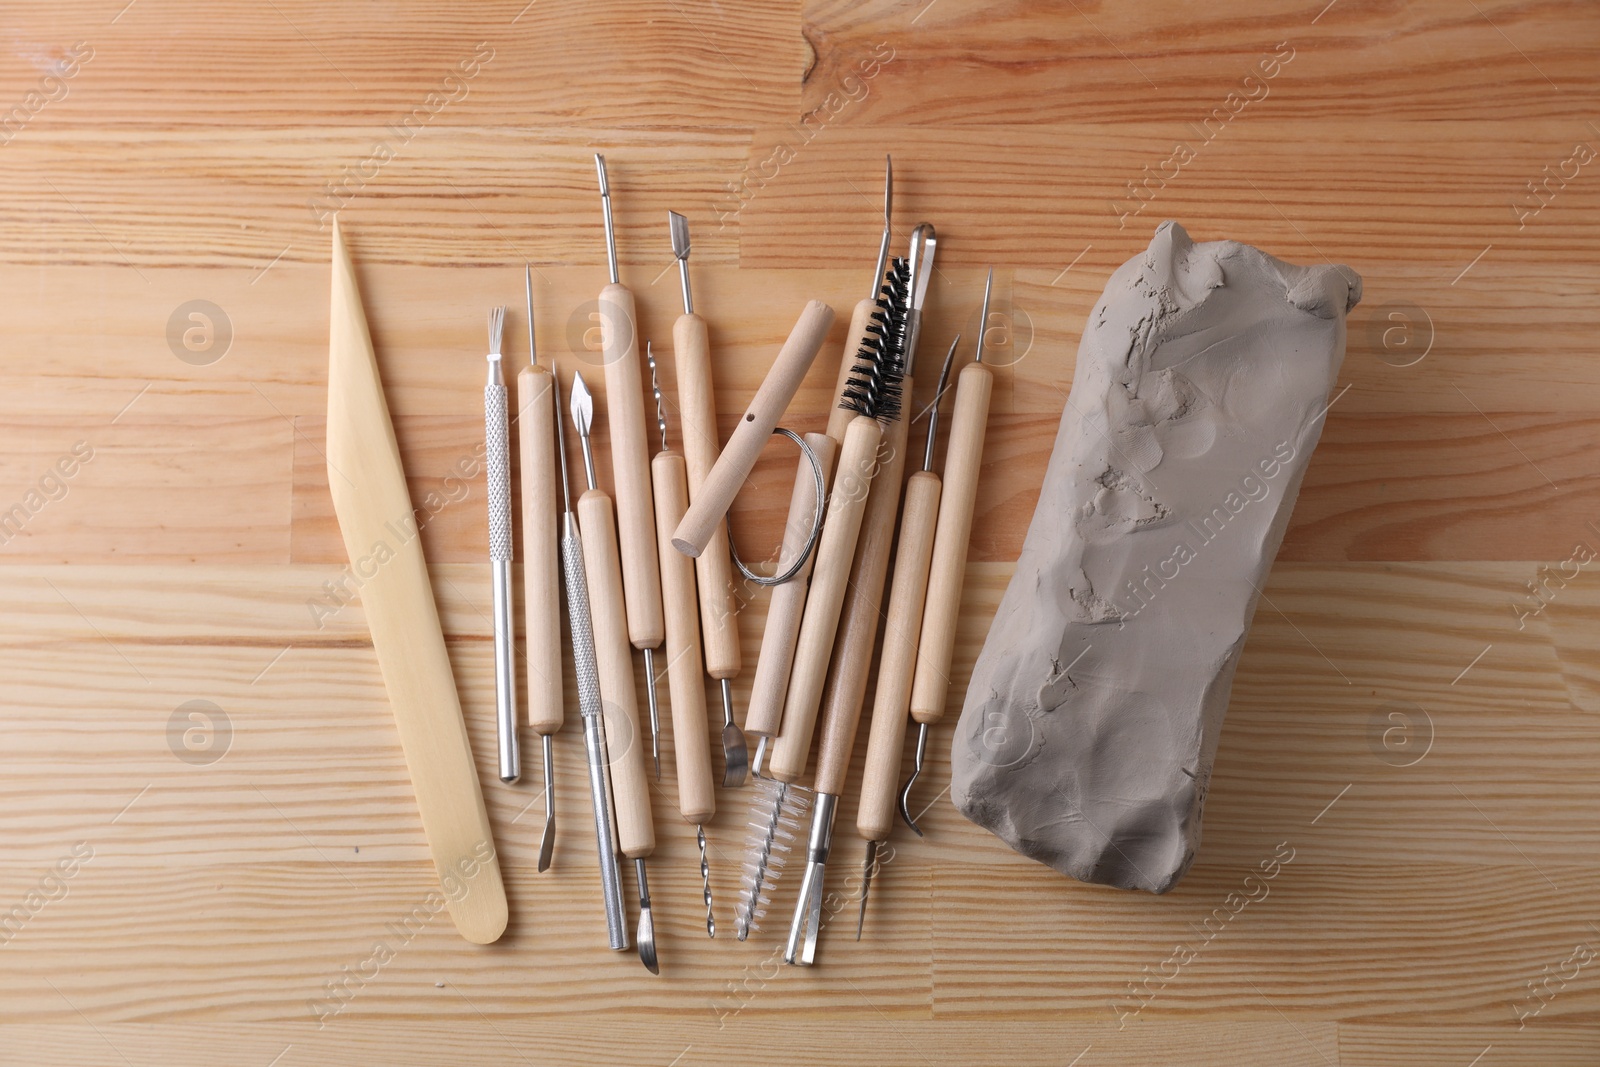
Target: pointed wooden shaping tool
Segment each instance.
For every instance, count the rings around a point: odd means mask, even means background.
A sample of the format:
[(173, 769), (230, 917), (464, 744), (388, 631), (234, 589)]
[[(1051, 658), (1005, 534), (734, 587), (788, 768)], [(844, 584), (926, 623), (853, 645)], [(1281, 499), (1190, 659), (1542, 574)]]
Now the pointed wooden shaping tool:
[(334, 506), (352, 567), (361, 581), (360, 594), (447, 907), (461, 935), (483, 945), (499, 939), (507, 924), (508, 908), (497, 855), (424, 560), (413, 511), (353, 269), (336, 218), (333, 238), (327, 440), (328, 475)]

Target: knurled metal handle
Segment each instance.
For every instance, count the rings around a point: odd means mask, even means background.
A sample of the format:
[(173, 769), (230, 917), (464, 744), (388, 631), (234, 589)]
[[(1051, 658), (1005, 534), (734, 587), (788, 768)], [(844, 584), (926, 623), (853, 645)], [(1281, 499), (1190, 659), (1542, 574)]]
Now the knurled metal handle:
[(486, 456), (488, 512), (491, 560), (509, 562), (512, 558), (512, 534), (506, 388), (502, 384), (485, 385)]

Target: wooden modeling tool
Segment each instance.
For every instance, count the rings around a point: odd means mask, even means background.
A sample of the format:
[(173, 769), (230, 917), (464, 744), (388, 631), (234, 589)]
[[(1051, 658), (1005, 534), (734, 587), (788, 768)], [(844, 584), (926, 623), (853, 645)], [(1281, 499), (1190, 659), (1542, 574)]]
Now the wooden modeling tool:
[(457, 929), (471, 942), (483, 944), (498, 940), (507, 925), (508, 909), (498, 859), (414, 518), (414, 513), (349, 253), (335, 217), (332, 256), (327, 442), (328, 477), (335, 511), (350, 561), (382, 559), (361, 587), (360, 596), (418, 802), (419, 811), (439, 880), (456, 888), (443, 896)]
[(696, 825), (708, 937), (716, 936), (704, 824), (716, 813), (703, 678), (701, 671), (700, 622), (696, 612), (695, 562), (670, 547), (669, 536), (688, 504), (688, 478), (685, 457), (668, 446), (664, 398), (659, 386), (655, 362), (647, 344), (647, 355), (661, 448), (652, 463), (666, 627), (667, 665), (680, 814), (686, 821)]
[[(669, 224), (673, 252), (679, 266), (684, 311), (674, 324), (673, 335), (680, 418), (690, 501), (699, 495), (720, 454), (720, 442), (715, 413), (707, 323), (694, 309), (688, 266), (691, 244), (687, 217), (669, 211)], [(743, 785), (750, 767), (745, 736), (734, 720), (731, 681), (742, 670), (742, 655), (726, 516), (718, 521), (705, 550), (693, 562), (697, 583), (705, 673), (720, 683), (723, 713), (724, 788)], [(670, 535), (682, 514), (665, 528), (664, 547), (670, 547)], [(658, 501), (658, 531), (662, 528)], [(665, 551), (662, 566), (667, 567)]]
[(613, 508), (610, 498), (597, 487), (591, 441), (593, 398), (581, 374), (574, 377), (570, 406), (571, 418), (580, 436), (587, 488), (579, 498), (578, 511), (601, 693), (619, 850), (624, 856), (634, 860), (639, 881), (640, 916), (636, 935), (641, 959), (652, 974), (658, 971), (645, 862), (656, 846), (624, 606), (623, 575)]
[[(814, 553), (794, 578), (773, 588), (746, 717), (745, 733), (758, 739), (752, 770), (760, 776), (769, 740), (780, 732), (788, 687), (814, 560)], [(834, 460), (854, 412), (842, 402), (858, 355), (870, 341), (869, 329), (882, 326), (885, 311), (880, 305), (891, 237), (892, 191), (892, 158), (886, 156), (882, 237), (868, 295), (855, 305), (842, 357), (825, 435), (805, 435), (822, 468), (824, 496), (831, 484)], [(807, 521), (816, 505), (813, 476), (802, 456), (790, 505), (776, 574), (788, 568), (806, 540)]]
[[(809, 703), (811, 691), (819, 691), (822, 708), (821, 731), (806, 868), (785, 951), (786, 963), (813, 964), (822, 920), (825, 870), (831, 849), (832, 822), (850, 762), (879, 620), (879, 611), (898, 510), (907, 448), (907, 419), (897, 417), (899, 405), (912, 394), (914, 365), (923, 310), (937, 246), (933, 227), (923, 222), (911, 234), (909, 257), (895, 274), (899, 314), (886, 335), (864, 358), (893, 361), (893, 370), (877, 378), (859, 366), (849, 396), (859, 414), (847, 430), (834, 497), (853, 493), (852, 476), (860, 480), (866, 498), (843, 600), (843, 625), (837, 627), (837, 646), (830, 637), (831, 664), (824, 687), (816, 685), (816, 669), (797, 656), (790, 701), (799, 693), (808, 702), (786, 708), (784, 729), (773, 751), (773, 773), (778, 777), (803, 771), (809, 740), (807, 709), (815, 722), (815, 703)], [(889, 447), (886, 457), (874, 450), (853, 461), (851, 443), (867, 415), (887, 422), (879, 439)], [(805, 652), (813, 601), (808, 597), (806, 621), (802, 623), (801, 652)], [(795, 735), (790, 734), (790, 715), (797, 712)], [(829, 558), (820, 556), (816, 573), (820, 575)]]
[(565, 712), (561, 654), (562, 649), (559, 525), (560, 514), (555, 451), (559, 427), (553, 373), (537, 359), (530, 266), (525, 271), (530, 362), (517, 376), (524, 587), (529, 725), (541, 739), (543, 752), (545, 815), (537, 868), (541, 873), (550, 867), (555, 834), (554, 784), (552, 770), (552, 736), (563, 728)]
[(911, 688), (942, 486), (932, 469), (939, 418), (939, 408), (960, 336), (956, 335), (945, 358), (931, 405), (922, 467), (907, 480), (871, 721), (857, 828), (867, 842), (856, 937), (859, 941), (879, 843), (887, 839), (891, 827)]
[(694, 558), (702, 554), (754, 466), (767, 441), (817, 355), (835, 316), (830, 306), (815, 300), (808, 302), (728, 442), (673, 535), (673, 547)]
[(660, 778), (659, 719), (654, 654), (665, 638), (649, 461), (635, 299), (630, 289), (620, 283), (612, 211), (605, 158), (597, 152), (595, 159), (602, 205), (610, 281), (599, 293), (599, 306), (608, 425), (613, 470), (627, 628), (630, 643), (643, 654), (655, 776)]
[(904, 822), (919, 836), (923, 836), (909, 808), (910, 792), (923, 766), (930, 727), (942, 719), (948, 695), (951, 665), (993, 384), (993, 372), (983, 361), (983, 332), (987, 327), (992, 281), (992, 268), (985, 288), (975, 360), (958, 375), (946, 464), (944, 497), (939, 510), (910, 704), (911, 716), (919, 725), (913, 772), (901, 791), (899, 809)]

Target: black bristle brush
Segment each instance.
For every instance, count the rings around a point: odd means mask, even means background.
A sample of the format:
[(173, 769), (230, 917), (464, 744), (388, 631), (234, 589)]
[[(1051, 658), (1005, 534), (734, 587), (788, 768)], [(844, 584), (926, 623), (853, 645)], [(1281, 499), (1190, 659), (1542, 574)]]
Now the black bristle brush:
[[(838, 481), (831, 496), (808, 593), (783, 708), (782, 724), (766, 776), (761, 773), (761, 755), (756, 761), (758, 796), (752, 806), (736, 926), (739, 938), (744, 941), (766, 911), (773, 886), (797, 841), (804, 845), (804, 824), (810, 791), (792, 784), (804, 773), (832, 645), (871, 480), (876, 471), (883, 423), (898, 419), (909, 313), (909, 266), (904, 259), (895, 259), (884, 274), (874, 309), (849, 377), (840, 393), (840, 407), (857, 413), (845, 430)], [(823, 560), (835, 561), (824, 569)]]
[(881, 287), (877, 310), (840, 403), (855, 414), (846, 428), (833, 491), (806, 603), (783, 723), (770, 765), (773, 777), (791, 783), (805, 772), (813, 734), (820, 734), (803, 879), (785, 950), (786, 963), (811, 964), (822, 920), (823, 884), (836, 807), (844, 787), (859, 721), (868, 665), (872, 660), (889, 555), (900, 502), (907, 436), (901, 413), (902, 394), (909, 389), (921, 315), (936, 243), (932, 226), (923, 223), (913, 231), (910, 257), (893, 262)]

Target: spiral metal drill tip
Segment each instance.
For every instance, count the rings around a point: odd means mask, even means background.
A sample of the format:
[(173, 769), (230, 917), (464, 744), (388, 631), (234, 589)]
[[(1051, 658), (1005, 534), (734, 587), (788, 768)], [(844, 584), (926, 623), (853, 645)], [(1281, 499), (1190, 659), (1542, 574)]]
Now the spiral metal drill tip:
[(647, 341), (646, 359), (650, 374), (650, 384), (655, 405), (656, 419), (662, 451), (668, 451), (667, 427), (664, 395), (659, 383), (657, 364), (653, 357), (652, 343)]
[(703, 886), (703, 895), (706, 911), (706, 925), (708, 937), (715, 938), (716, 929), (713, 908), (713, 901), (709, 878), (709, 867), (707, 857), (707, 843), (704, 831), (703, 825), (697, 824), (697, 840), (700, 856), (700, 864)]

